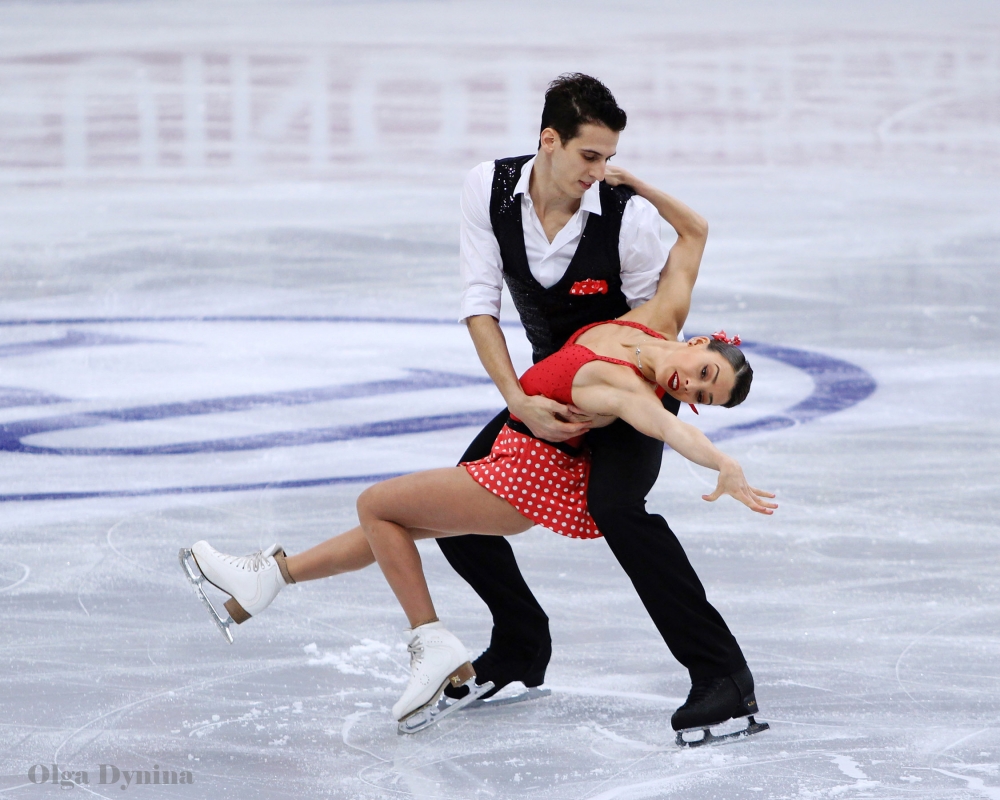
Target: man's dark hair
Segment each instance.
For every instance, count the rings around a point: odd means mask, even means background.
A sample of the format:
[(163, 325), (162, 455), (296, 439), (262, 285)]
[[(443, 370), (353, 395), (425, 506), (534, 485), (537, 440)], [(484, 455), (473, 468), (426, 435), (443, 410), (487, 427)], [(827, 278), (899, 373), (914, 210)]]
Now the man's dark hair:
[(584, 124), (601, 124), (614, 132), (619, 132), (625, 128), (628, 115), (618, 106), (614, 97), (604, 84), (591, 76), (579, 73), (566, 73), (551, 82), (546, 92), (540, 131), (550, 127), (557, 132), (563, 145), (578, 135), (580, 126)]
[(746, 398), (749, 392), (753, 376), (753, 372), (743, 353), (738, 347), (712, 338), (707, 345), (708, 350), (721, 354), (733, 368), (735, 375), (735, 383), (729, 400), (722, 405), (726, 408), (731, 408), (743, 402)]

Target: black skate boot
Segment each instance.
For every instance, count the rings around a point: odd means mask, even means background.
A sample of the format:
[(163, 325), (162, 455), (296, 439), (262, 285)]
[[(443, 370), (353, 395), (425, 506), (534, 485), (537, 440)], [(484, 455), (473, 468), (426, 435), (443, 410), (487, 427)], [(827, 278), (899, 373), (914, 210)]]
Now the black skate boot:
[[(678, 732), (676, 741), (679, 746), (696, 746), (754, 734), (769, 728), (768, 723), (757, 723), (753, 716), (758, 710), (754, 692), (754, 683), (750, 669), (746, 666), (730, 676), (695, 680), (685, 703), (672, 714), (671, 722), (673, 729)], [(730, 734), (712, 735), (710, 727), (738, 717), (748, 717), (747, 728)], [(703, 730), (703, 737), (692, 742), (683, 738), (684, 732)]]
[[(547, 695), (550, 691), (537, 689), (544, 681), (545, 672), (551, 656), (551, 640), (547, 639), (536, 649), (530, 649), (500, 640), (494, 637), (489, 647), (472, 663), (476, 673), (476, 683), (480, 685), (488, 681), (494, 682), (494, 688), (479, 699), (486, 700), (494, 695), (510, 683), (520, 681), (529, 691), (510, 700), (512, 702)], [(455, 699), (461, 699), (469, 690), (465, 686), (453, 687), (449, 685), (445, 690), (446, 695)]]

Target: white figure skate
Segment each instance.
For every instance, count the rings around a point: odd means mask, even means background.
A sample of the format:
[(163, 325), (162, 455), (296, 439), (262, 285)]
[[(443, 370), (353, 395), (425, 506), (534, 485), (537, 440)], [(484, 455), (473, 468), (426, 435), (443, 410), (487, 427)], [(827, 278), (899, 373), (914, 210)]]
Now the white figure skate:
[[(182, 549), (179, 554), (181, 565), (220, 630), (229, 642), (234, 642), (230, 628), (233, 623), (240, 624), (265, 609), (284, 586), (294, 582), (287, 570), (284, 551), (277, 543), (247, 556), (230, 556), (217, 551), (204, 541), (199, 541), (191, 549)], [(223, 605), (230, 615), (224, 619), (205, 593), (203, 584), (205, 580), (231, 596)]]
[[(436, 723), (453, 712), (468, 705), (493, 688), (492, 681), (477, 687), (475, 680), (475, 672), (460, 641), (438, 621), (416, 627), (411, 631), (413, 635), (408, 647), (411, 657), (411, 677), (405, 692), (393, 708), (393, 715), (399, 722), (399, 733), (414, 733)], [(455, 687), (463, 685), (469, 687), (469, 693), (459, 700), (449, 703), (442, 698), (443, 689), (450, 683)]]

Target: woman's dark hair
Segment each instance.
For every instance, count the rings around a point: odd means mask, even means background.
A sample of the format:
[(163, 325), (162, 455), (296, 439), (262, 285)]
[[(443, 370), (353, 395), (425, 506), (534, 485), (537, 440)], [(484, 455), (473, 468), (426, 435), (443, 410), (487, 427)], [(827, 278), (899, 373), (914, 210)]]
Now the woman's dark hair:
[(563, 145), (578, 135), (580, 126), (584, 124), (600, 124), (615, 132), (619, 132), (625, 128), (628, 115), (618, 106), (614, 97), (604, 84), (591, 76), (579, 73), (566, 73), (552, 81), (546, 91), (540, 129), (553, 128), (558, 134)]
[(732, 367), (735, 374), (735, 382), (730, 398), (722, 407), (729, 408), (737, 406), (745, 400), (749, 392), (753, 376), (753, 372), (743, 353), (738, 347), (712, 338), (708, 343), (708, 349), (723, 356)]

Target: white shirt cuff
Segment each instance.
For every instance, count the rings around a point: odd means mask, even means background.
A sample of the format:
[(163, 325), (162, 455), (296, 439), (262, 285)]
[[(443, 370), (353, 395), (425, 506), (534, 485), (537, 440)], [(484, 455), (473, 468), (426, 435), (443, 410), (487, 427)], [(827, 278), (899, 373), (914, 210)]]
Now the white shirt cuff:
[(459, 321), (463, 322), (471, 316), (488, 315), (500, 319), (501, 293), (493, 286), (473, 284), (466, 288), (461, 300)]

